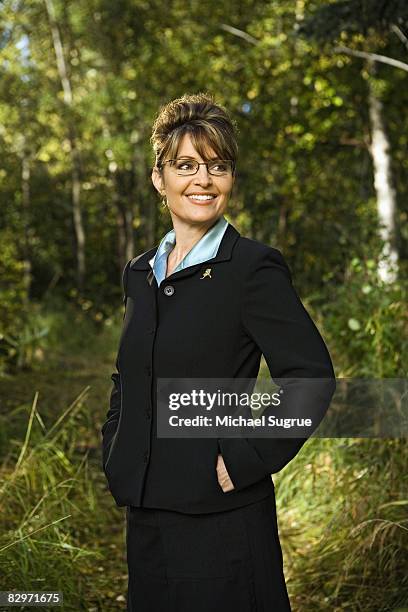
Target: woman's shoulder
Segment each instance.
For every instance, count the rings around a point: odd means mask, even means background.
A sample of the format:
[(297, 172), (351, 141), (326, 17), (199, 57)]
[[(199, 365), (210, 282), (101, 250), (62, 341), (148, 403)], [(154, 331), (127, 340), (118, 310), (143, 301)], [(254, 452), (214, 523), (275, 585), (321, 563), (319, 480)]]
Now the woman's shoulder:
[(237, 243), (236, 254), (239, 259), (246, 263), (246, 268), (258, 265), (256, 264), (277, 266), (282, 267), (288, 270), (288, 266), (282, 253), (279, 249), (254, 239), (242, 236), (241, 235)]
[(129, 267), (133, 267), (139, 260), (143, 258), (144, 263), (145, 261), (149, 262), (151, 258), (155, 255), (156, 252), (158, 247), (156, 246), (155, 246), (137, 255), (130, 260), (125, 264)]
[(282, 253), (279, 249), (254, 239), (246, 237), (240, 236), (234, 251), (234, 256), (235, 260), (234, 271), (239, 276), (246, 287), (252, 286), (256, 288), (262, 287), (263, 285), (268, 286), (276, 282), (281, 283), (284, 278), (286, 282), (293, 283), (291, 271)]

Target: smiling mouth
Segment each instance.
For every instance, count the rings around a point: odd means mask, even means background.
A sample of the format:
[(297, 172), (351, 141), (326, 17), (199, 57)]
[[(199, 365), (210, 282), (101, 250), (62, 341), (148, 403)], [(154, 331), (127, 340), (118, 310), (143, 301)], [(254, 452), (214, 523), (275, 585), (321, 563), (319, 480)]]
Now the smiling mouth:
[(218, 197), (219, 196), (214, 196), (210, 197), (206, 196), (207, 197), (199, 196), (192, 196), (188, 195), (184, 197), (188, 197), (189, 201), (195, 204), (200, 204), (200, 205), (204, 204), (213, 203)]

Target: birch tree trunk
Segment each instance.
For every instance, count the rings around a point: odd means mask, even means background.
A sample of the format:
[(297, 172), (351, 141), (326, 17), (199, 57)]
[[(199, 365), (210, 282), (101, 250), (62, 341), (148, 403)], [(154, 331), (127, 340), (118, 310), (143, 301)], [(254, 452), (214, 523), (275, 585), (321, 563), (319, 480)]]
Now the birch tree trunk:
[(77, 283), (79, 291), (82, 292), (84, 287), (86, 267), (85, 258), (85, 233), (83, 225), (81, 202), (80, 163), (79, 152), (77, 146), (77, 139), (75, 127), (71, 117), (71, 113), (73, 106), (73, 99), (72, 90), (64, 54), (60, 32), (56, 18), (53, 0), (44, 0), (49, 19), (58, 71), (62, 86), (64, 103), (68, 110), (68, 137), (70, 144), (71, 168), (71, 178), (73, 222), (76, 239)]
[(396, 195), (393, 183), (390, 152), (390, 144), (383, 120), (383, 104), (375, 89), (372, 78), (375, 74), (375, 66), (373, 61), (369, 60), (368, 65), (370, 77), (368, 81), (369, 91), (369, 113), (371, 126), (371, 140), (370, 151), (373, 161), (374, 183), (377, 199), (378, 216), (381, 226), (380, 235), (385, 244), (381, 254), (378, 269), (379, 278), (386, 283), (392, 282), (396, 279), (398, 271), (398, 254), (396, 246)]

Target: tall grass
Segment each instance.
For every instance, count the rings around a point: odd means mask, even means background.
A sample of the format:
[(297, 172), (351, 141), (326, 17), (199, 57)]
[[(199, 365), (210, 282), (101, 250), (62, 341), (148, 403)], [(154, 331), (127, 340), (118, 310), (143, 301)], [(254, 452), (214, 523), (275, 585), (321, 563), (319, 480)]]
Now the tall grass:
[(408, 477), (406, 467), (406, 441), (402, 439), (388, 440), (354, 439), (314, 439), (307, 442), (302, 452), (280, 473), (274, 476), (277, 491), (279, 524), (287, 567), (288, 584), (295, 611), (315, 611), (386, 612), (408, 607)]
[[(12, 448), (3, 461), (1, 468), (0, 498), (1, 516), (0, 551), (0, 571), (2, 590), (57, 590), (63, 592), (65, 610), (78, 610), (78, 602), (82, 598), (80, 577), (84, 558), (89, 557), (96, 559), (100, 554), (85, 545), (89, 512), (95, 507), (94, 492), (89, 479), (87, 454), (78, 455), (77, 450), (82, 429), (87, 426), (86, 399), (89, 387), (86, 387), (54, 422), (46, 427), (38, 409), (38, 393), (36, 393), (31, 408), (23, 441), (13, 440)], [(7, 428), (5, 415), (1, 419), (1, 426)]]
[(48, 334), (43, 337), (41, 351), (37, 350), (29, 368), (13, 376), (9, 374), (0, 381), (0, 590), (59, 590), (63, 592), (64, 610), (111, 611), (125, 609), (126, 587), (124, 536), (124, 513), (116, 507), (109, 493), (101, 467), (100, 444), (100, 430), (108, 405), (110, 377), (122, 314), (119, 308), (114, 317), (105, 320), (102, 330), (70, 303), (60, 308), (53, 302), (35, 311), (36, 320), (48, 328)]

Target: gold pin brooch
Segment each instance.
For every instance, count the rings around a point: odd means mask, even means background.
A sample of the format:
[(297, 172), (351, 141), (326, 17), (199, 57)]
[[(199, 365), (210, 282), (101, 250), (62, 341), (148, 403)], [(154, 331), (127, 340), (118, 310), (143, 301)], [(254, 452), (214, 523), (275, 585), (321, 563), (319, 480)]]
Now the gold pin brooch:
[(213, 278), (211, 276), (211, 268), (207, 268), (204, 272), (203, 276), (199, 278), (202, 279), (203, 279), (207, 277), (209, 278)]

